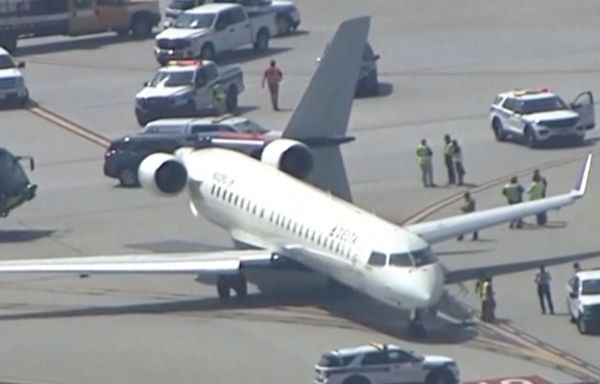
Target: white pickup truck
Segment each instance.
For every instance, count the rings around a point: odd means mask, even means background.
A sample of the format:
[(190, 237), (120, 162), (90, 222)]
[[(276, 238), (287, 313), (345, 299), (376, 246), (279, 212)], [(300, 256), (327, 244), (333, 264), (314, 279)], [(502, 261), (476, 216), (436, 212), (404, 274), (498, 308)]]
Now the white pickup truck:
[(226, 3), (224, 4), (211, 4), (194, 8), (183, 13), (176, 19), (172, 26), (156, 36), (155, 56), (158, 62), (162, 65), (171, 60), (180, 59), (200, 58), (206, 60), (214, 60), (218, 54), (244, 46), (252, 44), (257, 51), (267, 51), (270, 38), (276, 34), (277, 30), (274, 12), (261, 13), (250, 17), (244, 8), (240, 4)]
[(149, 122), (160, 118), (171, 117), (184, 117), (202, 115), (212, 115), (221, 113), (220, 107), (215, 105), (214, 88), (215, 84), (221, 84), (225, 91), (225, 109), (229, 112), (233, 112), (238, 105), (238, 96), (244, 89), (243, 73), (240, 67), (234, 66), (226, 66), (218, 67), (213, 61), (183, 60), (170, 62), (165, 66), (159, 69), (151, 81), (146, 83), (144, 88), (136, 96), (135, 114), (140, 125), (144, 125)]
[(25, 66), (24, 62), (15, 63), (13, 59), (9, 53), (0, 46), (0, 102), (14, 102), (23, 107), (29, 101), (29, 93), (22, 74), (19, 69)]

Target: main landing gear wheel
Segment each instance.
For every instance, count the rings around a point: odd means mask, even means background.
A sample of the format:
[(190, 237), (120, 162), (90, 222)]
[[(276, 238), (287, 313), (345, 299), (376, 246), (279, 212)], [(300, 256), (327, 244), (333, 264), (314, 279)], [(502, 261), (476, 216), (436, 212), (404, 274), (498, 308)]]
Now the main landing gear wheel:
[(245, 275), (241, 273), (235, 275), (219, 275), (217, 281), (217, 290), (219, 298), (223, 301), (227, 301), (231, 296), (231, 290), (234, 291), (238, 299), (246, 298), (247, 294), (247, 281)]
[(423, 310), (414, 310), (411, 315), (411, 319), (409, 324), (407, 327), (407, 331), (410, 336), (417, 339), (421, 339), (426, 337), (427, 333), (423, 321)]

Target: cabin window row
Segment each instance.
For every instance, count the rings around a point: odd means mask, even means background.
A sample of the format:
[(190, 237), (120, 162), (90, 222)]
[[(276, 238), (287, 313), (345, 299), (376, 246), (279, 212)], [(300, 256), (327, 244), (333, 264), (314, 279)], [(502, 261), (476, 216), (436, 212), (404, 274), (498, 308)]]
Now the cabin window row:
[(351, 253), (351, 249), (342, 242), (328, 236), (300, 223), (294, 221), (281, 214), (271, 211), (268, 215), (264, 208), (260, 208), (249, 200), (236, 194), (217, 184), (213, 184), (210, 191), (212, 195), (225, 202), (241, 208), (250, 213), (268, 221), (281, 228), (299, 235), (313, 243), (328, 249), (350, 259)]

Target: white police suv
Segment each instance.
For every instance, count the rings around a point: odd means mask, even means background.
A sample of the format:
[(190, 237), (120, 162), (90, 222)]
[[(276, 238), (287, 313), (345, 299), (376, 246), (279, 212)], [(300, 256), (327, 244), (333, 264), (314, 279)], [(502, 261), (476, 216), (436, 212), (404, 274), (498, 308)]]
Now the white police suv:
[(490, 124), (497, 141), (503, 141), (509, 138), (523, 139), (529, 147), (537, 147), (540, 143), (554, 140), (569, 140), (579, 145), (584, 143), (586, 130), (593, 129), (595, 125), (594, 106), (593, 96), (591, 92), (584, 92), (578, 95), (572, 103), (568, 104), (556, 94), (547, 88), (537, 90), (518, 90), (501, 93), (494, 99), (490, 109)]
[(567, 307), (570, 314), (571, 321), (577, 324), (577, 328), (581, 334), (586, 334), (592, 331), (600, 331), (600, 270), (587, 270), (578, 272), (569, 282), (567, 286)]
[(0, 46), (0, 102), (15, 102), (22, 106), (26, 104), (29, 99), (29, 93), (20, 69), (26, 66), (24, 62), (15, 63), (10, 54)]
[(390, 344), (371, 344), (339, 349), (323, 354), (319, 362), (315, 367), (316, 376), (313, 384), (368, 384), (399, 383), (454, 384), (459, 382), (459, 370), (455, 362), (452, 358), (441, 356), (422, 356), (412, 351), (405, 350), (396, 345)]

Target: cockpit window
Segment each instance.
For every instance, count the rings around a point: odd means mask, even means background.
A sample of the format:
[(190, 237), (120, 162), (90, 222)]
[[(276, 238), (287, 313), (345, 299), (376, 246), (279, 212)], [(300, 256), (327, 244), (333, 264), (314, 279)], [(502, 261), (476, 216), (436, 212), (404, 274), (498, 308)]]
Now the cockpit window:
[(417, 267), (434, 263), (437, 261), (430, 247), (425, 248), (417, 251), (411, 252), (412, 257), (415, 265)]
[(413, 266), (413, 262), (409, 254), (407, 253), (392, 253), (390, 256), (390, 265), (392, 266), (407, 267), (411, 267)]
[(390, 265), (400, 267), (417, 267), (425, 265), (434, 263), (436, 260), (430, 247), (426, 247), (426, 248), (408, 253), (392, 253), (390, 256)]
[(372, 252), (369, 258), (368, 263), (369, 265), (376, 266), (385, 266), (386, 264), (386, 255), (382, 253), (378, 252)]

